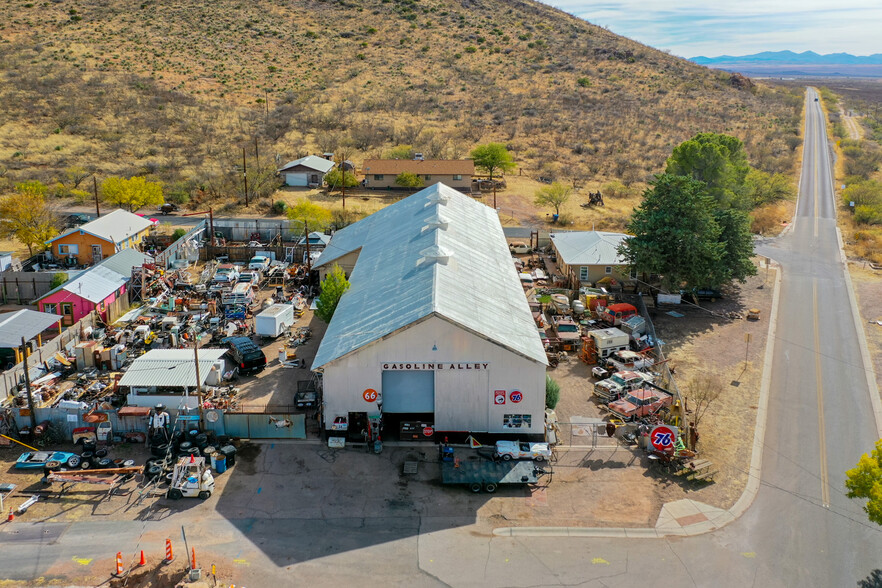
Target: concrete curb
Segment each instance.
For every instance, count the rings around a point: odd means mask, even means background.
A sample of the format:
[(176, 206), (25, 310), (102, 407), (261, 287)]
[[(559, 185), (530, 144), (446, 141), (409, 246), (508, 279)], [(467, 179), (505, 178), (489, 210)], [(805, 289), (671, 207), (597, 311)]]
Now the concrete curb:
[(764, 364), (756, 420), (756, 424), (747, 484), (741, 496), (730, 509), (723, 511), (724, 515), (717, 520), (708, 520), (677, 528), (669, 528), (577, 527), (501, 527), (492, 530), (493, 536), (508, 537), (545, 537), (558, 536), (592, 538), (664, 538), (670, 536), (696, 536), (717, 530), (735, 521), (750, 507), (760, 488), (764, 440), (766, 430), (770, 392), (772, 362), (774, 353), (782, 273), (780, 266), (775, 268), (776, 274), (764, 360)]
[(844, 250), (841, 232), (837, 225), (836, 231), (845, 277), (845, 283), (852, 311), (852, 315), (858, 340), (872, 408), (875, 418), (877, 430), (877, 438), (882, 438), (882, 401), (880, 397), (865, 332), (848, 266), (848, 262)]

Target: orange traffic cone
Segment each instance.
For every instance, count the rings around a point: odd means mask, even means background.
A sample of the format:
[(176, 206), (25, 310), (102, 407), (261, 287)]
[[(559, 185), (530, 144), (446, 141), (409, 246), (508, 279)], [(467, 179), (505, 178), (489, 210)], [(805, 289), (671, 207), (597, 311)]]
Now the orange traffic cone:
[(195, 547), (193, 547), (192, 550), (192, 565), (191, 569), (195, 570), (196, 568), (197, 570), (196, 562)]
[(170, 538), (166, 538), (166, 554), (164, 562), (166, 565), (174, 561), (174, 557), (172, 548), (172, 544)]
[(192, 464), (195, 463), (195, 456), (196, 455), (192, 454), (190, 456), (190, 462), (188, 463)]
[(13, 521), (15, 517), (13, 511), (13, 510), (10, 506), (9, 513), (7, 518), (7, 522), (11, 522)]
[(118, 552), (116, 558), (116, 571), (113, 575), (116, 577), (123, 577), (123, 565), (122, 556), (121, 552)]
[(144, 551), (140, 549), (140, 560), (138, 566), (141, 567), (146, 565), (146, 561)]

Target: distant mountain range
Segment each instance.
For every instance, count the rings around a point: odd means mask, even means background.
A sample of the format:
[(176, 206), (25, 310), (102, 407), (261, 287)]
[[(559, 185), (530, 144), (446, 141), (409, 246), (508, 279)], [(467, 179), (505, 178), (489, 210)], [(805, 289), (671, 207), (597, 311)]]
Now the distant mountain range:
[(836, 53), (823, 55), (810, 51), (799, 53), (788, 51), (777, 51), (741, 56), (726, 55), (715, 57), (706, 57), (702, 56), (691, 58), (694, 63), (717, 69), (732, 71), (753, 75), (776, 76), (834, 76), (857, 77), (882, 77), (882, 54), (875, 54), (867, 56), (857, 56), (846, 53)]

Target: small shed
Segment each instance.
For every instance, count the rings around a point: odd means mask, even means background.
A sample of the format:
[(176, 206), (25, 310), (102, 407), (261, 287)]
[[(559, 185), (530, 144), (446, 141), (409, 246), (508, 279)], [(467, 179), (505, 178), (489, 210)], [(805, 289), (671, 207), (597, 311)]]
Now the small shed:
[[(186, 408), (193, 409), (198, 407), (197, 386), (197, 369), (193, 349), (159, 349), (150, 351), (134, 361), (119, 381), (119, 387), (126, 389), (128, 393), (127, 402), (129, 406), (152, 407), (158, 403), (162, 403), (173, 409)], [(223, 357), (227, 349), (213, 348), (199, 348), (198, 377), (201, 386), (218, 384), (224, 368)]]
[(325, 175), (335, 166), (334, 162), (318, 156), (311, 155), (289, 162), (277, 170), (284, 181), (286, 185), (304, 187), (312, 185), (321, 185)]

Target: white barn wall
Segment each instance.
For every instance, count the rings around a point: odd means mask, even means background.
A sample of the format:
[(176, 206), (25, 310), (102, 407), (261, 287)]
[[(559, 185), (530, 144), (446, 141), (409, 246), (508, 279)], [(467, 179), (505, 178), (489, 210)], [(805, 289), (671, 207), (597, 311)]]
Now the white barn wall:
[[(329, 427), (335, 417), (354, 412), (378, 413), (376, 403), (368, 403), (363, 398), (364, 389), (371, 388), (381, 392), (382, 364), (386, 362), (421, 363), (467, 364), (488, 363), (488, 370), (439, 370), (435, 372), (435, 429), (441, 431), (449, 430), (500, 433), (544, 434), (545, 366), (473, 334), (438, 317), (431, 317), (383, 340), (377, 341), (324, 366), (325, 426)], [(532, 414), (532, 428), (502, 429), (503, 414)], [(512, 404), (506, 394), (506, 405), (493, 405), (493, 390), (505, 390), (509, 393), (516, 389), (523, 393), (523, 401)]]

